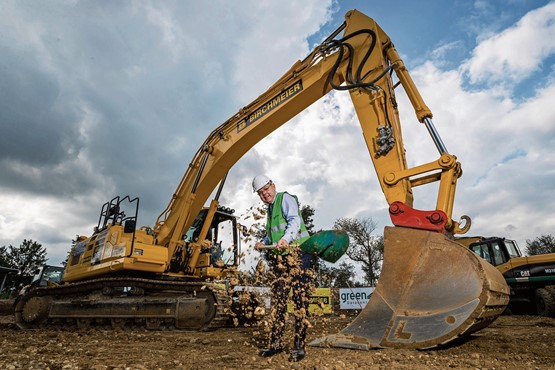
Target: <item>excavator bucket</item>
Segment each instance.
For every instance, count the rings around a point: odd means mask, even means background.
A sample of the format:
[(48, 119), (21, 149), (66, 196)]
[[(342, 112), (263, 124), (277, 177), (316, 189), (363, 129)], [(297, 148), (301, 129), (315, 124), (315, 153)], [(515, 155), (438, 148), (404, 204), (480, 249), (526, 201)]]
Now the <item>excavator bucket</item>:
[(384, 234), (384, 259), (382, 271), (378, 284), (367, 305), (355, 319), (339, 333), (314, 340), (308, 345), (326, 347), (337, 347), (366, 350), (374, 348), (404, 348), (423, 349), (441, 345), (486, 327), (503, 312), (509, 300), (509, 289), (499, 271), (468, 249), (439, 233), (400, 227), (386, 227)]

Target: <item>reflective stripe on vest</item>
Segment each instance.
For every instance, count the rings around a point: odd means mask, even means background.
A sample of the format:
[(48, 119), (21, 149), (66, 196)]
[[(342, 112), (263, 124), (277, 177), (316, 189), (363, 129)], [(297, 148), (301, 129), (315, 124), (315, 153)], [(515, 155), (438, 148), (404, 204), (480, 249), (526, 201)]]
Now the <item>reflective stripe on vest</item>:
[[(275, 244), (284, 236), (287, 225), (287, 221), (283, 215), (282, 210), (282, 201), (284, 192), (277, 193), (273, 205), (272, 213), (268, 215), (266, 229), (270, 244)], [(300, 244), (309, 238), (309, 234), (307, 230), (299, 210), (297, 211), (300, 218), (300, 230), (298, 230), (298, 238), (291, 243)], [(292, 195), (295, 199), (298, 205), (297, 196)]]

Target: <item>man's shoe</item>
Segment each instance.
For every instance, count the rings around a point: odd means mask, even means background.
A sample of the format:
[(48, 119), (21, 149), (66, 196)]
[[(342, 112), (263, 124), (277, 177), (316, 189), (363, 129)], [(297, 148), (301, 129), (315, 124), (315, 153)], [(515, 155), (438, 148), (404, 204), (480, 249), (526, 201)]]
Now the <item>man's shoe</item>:
[(301, 360), (305, 357), (305, 351), (304, 347), (300, 347), (302, 348), (296, 348), (291, 350), (290, 352), (289, 361), (292, 362), (297, 362)]
[(264, 357), (269, 357), (279, 353), (283, 351), (283, 348), (281, 347), (268, 347), (270, 348), (265, 348), (260, 350), (259, 352), (259, 356)]

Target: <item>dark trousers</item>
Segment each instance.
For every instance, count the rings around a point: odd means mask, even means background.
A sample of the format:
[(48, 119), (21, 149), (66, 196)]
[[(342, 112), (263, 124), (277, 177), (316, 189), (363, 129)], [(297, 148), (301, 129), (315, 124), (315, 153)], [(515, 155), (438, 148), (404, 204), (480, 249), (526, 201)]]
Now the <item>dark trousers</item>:
[(307, 317), (309, 302), (313, 284), (312, 257), (311, 255), (299, 250), (298, 255), (292, 254), (282, 256), (270, 255), (268, 258), (272, 283), (271, 288), (271, 296), (272, 307), (271, 316), (273, 321), (272, 324), (270, 339), (270, 347), (283, 347), (282, 340), (286, 324), (285, 319), (287, 311), (287, 304), (289, 293), (292, 290), (292, 298), (295, 309), (295, 329), (294, 346), (297, 348), (303, 348), (305, 344), (307, 325), (308, 324)]

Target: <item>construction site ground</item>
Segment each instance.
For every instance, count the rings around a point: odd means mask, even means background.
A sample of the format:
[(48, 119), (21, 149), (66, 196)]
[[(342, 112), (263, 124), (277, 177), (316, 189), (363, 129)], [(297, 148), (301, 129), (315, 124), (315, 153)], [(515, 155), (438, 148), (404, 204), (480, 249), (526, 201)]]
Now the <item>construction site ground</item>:
[[(517, 316), (503, 315), (489, 327), (465, 339), (441, 348), (431, 350), (379, 349), (367, 351), (307, 347), (307, 357), (299, 363), (290, 363), (285, 352), (270, 358), (262, 358), (257, 355), (258, 348), (264, 344), (263, 329), (252, 327), (224, 328), (210, 332), (148, 331), (144, 329), (121, 329), (105, 330), (91, 329), (79, 330), (68, 327), (61, 329), (19, 330), (5, 305), (0, 320), (0, 369), (219, 369), (435, 369), (555, 369), (555, 319), (536, 316)], [(311, 319), (312, 326), (309, 330), (309, 340), (331, 333), (337, 333), (353, 319), (340, 314)]]

